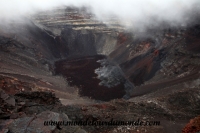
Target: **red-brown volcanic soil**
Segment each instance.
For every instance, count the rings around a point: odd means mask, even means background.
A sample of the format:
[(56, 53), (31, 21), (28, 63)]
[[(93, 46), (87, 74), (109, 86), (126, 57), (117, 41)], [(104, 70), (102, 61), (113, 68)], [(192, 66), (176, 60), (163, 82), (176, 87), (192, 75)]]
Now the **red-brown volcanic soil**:
[(200, 132), (200, 116), (199, 116), (195, 117), (195, 118), (190, 120), (190, 122), (186, 125), (182, 131), (182, 133), (195, 133)]
[(81, 96), (85, 96), (89, 97), (93, 99), (107, 101), (112, 99), (121, 98), (125, 95), (124, 85), (122, 84), (120, 84), (114, 87), (110, 88), (109, 88), (105, 86), (101, 86), (99, 85), (100, 81), (97, 77), (97, 73), (96, 75), (94, 72), (95, 69), (100, 67), (100, 63), (97, 62), (97, 60), (100, 60), (105, 58), (106, 57), (101, 55), (97, 55), (95, 56), (84, 57), (72, 59), (68, 59), (56, 62), (55, 65), (56, 69), (55, 70), (56, 74), (60, 74), (64, 75), (71, 86), (76, 86), (81, 89), (80, 90), (79, 93)]

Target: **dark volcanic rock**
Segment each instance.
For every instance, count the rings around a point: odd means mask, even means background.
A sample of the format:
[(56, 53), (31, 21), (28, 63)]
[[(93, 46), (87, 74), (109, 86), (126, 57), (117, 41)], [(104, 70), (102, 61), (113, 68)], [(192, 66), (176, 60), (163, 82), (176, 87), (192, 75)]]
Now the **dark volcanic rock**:
[(70, 85), (75, 85), (79, 87), (80, 89), (79, 94), (82, 96), (87, 96), (94, 99), (99, 100), (107, 101), (113, 99), (117, 98), (121, 98), (125, 95), (125, 91), (123, 83), (121, 82), (115, 86), (111, 87), (101, 86), (98, 84), (102, 81), (101, 80), (97, 78), (97, 74), (95, 74), (95, 69), (99, 68), (100, 67), (100, 63), (96, 62), (99, 60), (105, 58), (105, 57), (101, 55), (97, 55), (95, 56), (90, 56), (82, 58), (67, 59), (62, 61), (56, 62), (55, 67), (56, 65), (56, 70), (55, 68), (56, 73), (58, 73), (63, 74), (70, 83)]
[[(151, 29), (144, 33), (126, 33), (113, 17), (109, 22), (109, 26), (97, 21), (92, 14), (83, 9), (67, 9), (65, 7), (54, 12), (44, 12), (35, 16), (35, 20), (41, 24), (28, 20), (20, 22), (10, 22), (6, 24), (0, 24), (0, 101), (0, 130), (3, 132), (86, 132), (146, 132), (151, 133), (180, 132), (183, 127), (189, 119), (193, 118), (199, 114), (200, 103), (199, 98), (200, 78), (199, 31), (199, 25), (189, 27)], [(161, 125), (148, 127), (110, 126), (85, 126), (81, 127), (51, 126), (43, 126), (43, 120), (95, 120), (108, 121), (112, 119), (122, 121), (139, 119), (144, 120), (157, 120), (161, 122)], [(110, 62), (102, 62), (102, 65), (96, 60), (101, 60), (107, 58)], [(124, 96), (130, 96), (128, 100), (120, 99)], [(191, 130), (199, 126), (189, 126), (187, 128)], [(60, 103), (59, 98), (62, 102), (65, 106)], [(99, 75), (95, 74), (95, 69), (96, 71)], [(98, 99), (98, 101), (89, 99)], [(141, 36), (143, 34), (148, 37)]]
[[(33, 117), (29, 117), (19, 118), (15, 120), (10, 124), (8, 128), (9, 132), (14, 133), (28, 133), (26, 132), (35, 133), (42, 133), (40, 132), (48, 133), (53, 132), (58, 133), (62, 132), (69, 133), (75, 132), (73, 133), (87, 133), (79, 127), (77, 126), (65, 126), (54, 124), (56, 123), (51, 124), (51, 121), (55, 122), (59, 122), (66, 121), (64, 122), (70, 121), (66, 114), (60, 114), (53, 112), (49, 111), (45, 111)], [(46, 120), (46, 124), (44, 124), (45, 122)]]
[(199, 133), (200, 131), (200, 116), (198, 116), (193, 119), (191, 119), (189, 123), (183, 128), (182, 133)]
[(66, 55), (74, 56), (75, 55), (80, 57), (81, 56), (87, 56), (96, 55), (97, 53), (95, 43), (95, 35), (90, 31), (85, 30), (85, 33), (83, 33), (79, 31), (74, 30), (71, 28), (66, 28), (62, 30), (61, 37), (63, 38), (63, 42), (66, 42), (65, 45), (67, 47), (66, 51)]
[(50, 92), (22, 92), (24, 93), (19, 93), (15, 95), (15, 97), (19, 97), (21, 101), (30, 102), (34, 102), (40, 104), (46, 104), (50, 105), (55, 104), (60, 104), (60, 103), (59, 99), (54, 96), (56, 95)]

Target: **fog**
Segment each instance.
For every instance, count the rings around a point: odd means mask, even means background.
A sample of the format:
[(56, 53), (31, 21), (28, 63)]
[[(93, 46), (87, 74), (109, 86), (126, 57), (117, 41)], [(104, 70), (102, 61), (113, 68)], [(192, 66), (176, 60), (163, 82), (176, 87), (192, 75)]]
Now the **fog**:
[(30, 16), (30, 15), (42, 10), (49, 10), (55, 7), (64, 5), (69, 6), (73, 6), (80, 7), (85, 6), (89, 7), (99, 20), (104, 21), (111, 15), (119, 19), (120, 23), (124, 26), (128, 28), (138, 29), (143, 30), (147, 27), (155, 26), (159, 25), (164, 22), (169, 24), (173, 26), (180, 25), (187, 25), (190, 21), (196, 17), (194, 12), (199, 12), (200, 8), (200, 0), (0, 0), (0, 13), (1, 11), (0, 20), (2, 21), (4, 20), (15, 19), (26, 16)]

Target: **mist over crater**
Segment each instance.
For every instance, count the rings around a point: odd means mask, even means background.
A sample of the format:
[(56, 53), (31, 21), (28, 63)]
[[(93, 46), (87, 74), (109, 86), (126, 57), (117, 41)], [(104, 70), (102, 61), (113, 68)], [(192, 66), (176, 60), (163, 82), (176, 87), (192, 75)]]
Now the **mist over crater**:
[[(190, 119), (198, 120), (198, 116), (200, 111), (200, 85), (199, 81), (200, 73), (200, 33), (199, 0), (168, 0), (164, 1), (152, 0), (146, 1), (142, 0), (110, 1), (100, 0), (84, 0), (80, 1), (76, 0), (46, 0), (40, 1), (24, 0), (8, 0), (0, 3), (0, 99), (0, 132), (25, 132), (30, 131), (51, 132), (138, 132), (167, 133), (188, 132), (195, 127), (195, 131), (199, 131), (198, 126), (191, 122), (186, 126)], [(76, 126), (72, 127), (66, 126), (58, 126), (44, 127), (43, 122), (47, 120), (55, 120), (78, 121), (83, 120), (106, 121), (114, 120), (123, 121), (134, 121), (136, 117), (143, 121), (150, 120), (157, 120), (164, 124), (157, 126), (134, 127), (118, 126)]]

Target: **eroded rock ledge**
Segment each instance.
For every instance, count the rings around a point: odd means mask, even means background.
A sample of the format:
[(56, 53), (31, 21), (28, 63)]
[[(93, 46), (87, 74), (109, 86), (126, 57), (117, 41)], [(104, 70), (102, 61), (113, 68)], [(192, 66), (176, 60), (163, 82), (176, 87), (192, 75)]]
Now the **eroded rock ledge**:
[[(32, 131), (38, 127), (39, 132), (67, 132), (66, 127), (49, 127), (43, 128), (41, 120), (48, 119), (52, 119), (59, 120), (63, 119), (76, 120), (92, 119), (99, 120), (108, 120), (112, 119), (119, 120), (134, 120), (138, 118), (145, 120), (157, 120), (161, 121), (161, 125), (157, 127), (129, 127), (125, 126), (111, 127), (72, 127), (69, 132), (95, 132), (99, 131), (106, 132), (147, 132), (151, 133), (160, 132), (179, 132), (190, 119), (199, 115), (200, 109), (200, 104), (199, 93), (200, 87), (199, 78), (200, 74), (199, 53), (200, 48), (199, 43), (200, 32), (199, 24), (189, 27), (159, 29), (155, 29), (147, 31), (149, 36), (145, 37), (141, 37), (136, 33), (125, 32), (122, 28), (111, 19), (110, 28), (101, 22), (96, 22), (92, 15), (86, 12), (81, 15), (74, 9), (64, 9), (55, 13), (51, 17), (51, 12), (38, 15), (31, 20), (25, 19), (21, 22), (11, 22), (0, 25), (0, 89), (1, 95), (0, 99), (1, 105), (0, 112), (1, 130), (5, 132), (21, 132)], [(123, 73), (123, 76), (136, 87), (128, 92), (129, 96), (129, 100), (111, 98), (106, 102), (98, 101), (85, 97), (80, 96), (80, 86), (70, 86), (69, 79), (55, 72), (55, 62), (65, 59), (69, 62), (62, 64), (63, 69), (74, 69), (69, 66), (71, 60), (95, 55), (100, 54), (106, 55)], [(113, 81), (112, 76), (105, 78)], [(83, 65), (89, 63), (85, 61)], [(81, 66), (78, 64), (76, 68)], [(96, 92), (92, 92), (97, 96)]]

